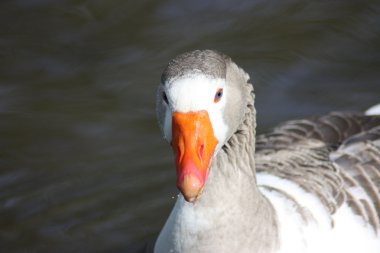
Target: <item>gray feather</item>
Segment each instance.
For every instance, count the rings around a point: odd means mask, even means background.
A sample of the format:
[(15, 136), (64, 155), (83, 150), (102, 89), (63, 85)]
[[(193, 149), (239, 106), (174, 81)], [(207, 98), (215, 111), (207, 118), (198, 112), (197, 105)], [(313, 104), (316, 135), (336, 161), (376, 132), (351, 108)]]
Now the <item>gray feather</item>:
[[(368, 116), (358, 113), (348, 113), (336, 112), (325, 116), (303, 120), (298, 120), (286, 122), (277, 127), (271, 132), (257, 137), (256, 148), (256, 172), (267, 172), (292, 181), (298, 184), (305, 190), (317, 196), (327, 209), (332, 214), (346, 201), (356, 214), (360, 215), (374, 227), (375, 231), (379, 227), (380, 211), (380, 116)], [(361, 187), (370, 197), (374, 207), (366, 199), (356, 199), (349, 191), (349, 187)]]

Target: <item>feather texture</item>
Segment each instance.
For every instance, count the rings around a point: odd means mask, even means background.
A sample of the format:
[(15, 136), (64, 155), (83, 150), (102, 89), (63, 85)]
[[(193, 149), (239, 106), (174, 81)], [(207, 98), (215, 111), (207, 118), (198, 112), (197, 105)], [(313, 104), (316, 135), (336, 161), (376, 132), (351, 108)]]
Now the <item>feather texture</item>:
[(257, 172), (265, 172), (294, 182), (307, 192), (317, 196), (326, 209), (333, 215), (345, 200), (351, 209), (372, 226), (375, 231), (379, 230), (380, 208), (380, 116), (368, 116), (358, 113), (348, 113), (336, 112), (325, 116), (304, 120), (297, 120), (284, 123), (277, 127), (271, 132), (257, 137), (255, 158)]

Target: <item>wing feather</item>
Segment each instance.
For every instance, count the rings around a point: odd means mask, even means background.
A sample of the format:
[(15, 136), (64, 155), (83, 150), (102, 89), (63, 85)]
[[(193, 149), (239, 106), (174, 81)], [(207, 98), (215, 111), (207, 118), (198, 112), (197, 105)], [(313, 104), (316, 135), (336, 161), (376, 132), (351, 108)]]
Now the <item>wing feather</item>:
[(380, 217), (380, 116), (367, 116), (360, 113), (349, 113), (335, 112), (324, 116), (301, 120), (288, 121), (273, 129), (270, 133), (258, 136), (256, 142), (256, 171), (261, 172), (266, 172), (295, 182), (306, 191), (312, 193), (317, 196), (329, 212), (333, 214), (345, 201), (351, 208), (353, 212), (359, 215), (376, 230), (380, 227), (379, 221)]

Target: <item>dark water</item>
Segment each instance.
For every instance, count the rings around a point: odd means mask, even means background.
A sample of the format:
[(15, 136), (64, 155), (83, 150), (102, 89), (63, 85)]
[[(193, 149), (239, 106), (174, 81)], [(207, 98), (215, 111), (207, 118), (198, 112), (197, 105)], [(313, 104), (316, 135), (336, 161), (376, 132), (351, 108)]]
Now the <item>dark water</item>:
[(323, 1), (319, 3), (308, 3), (304, 1), (152, 1), (82, 1), (14, 0), (0, 2), (0, 252), (141, 252), (147, 242), (155, 238), (163, 224), (175, 200), (174, 171), (170, 149), (161, 138), (155, 119), (154, 104), (155, 92), (161, 72), (167, 62), (178, 53), (197, 48), (213, 48), (228, 54), (251, 75), (256, 88), (259, 126), (259, 133), (283, 120), (328, 112), (332, 110), (362, 110), (380, 101), (380, 1)]

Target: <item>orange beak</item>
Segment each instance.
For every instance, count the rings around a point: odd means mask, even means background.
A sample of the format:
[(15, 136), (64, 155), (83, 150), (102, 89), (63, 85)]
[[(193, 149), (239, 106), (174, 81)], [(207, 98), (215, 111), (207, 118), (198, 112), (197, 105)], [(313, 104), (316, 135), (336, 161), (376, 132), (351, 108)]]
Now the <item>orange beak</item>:
[(203, 189), (206, 179), (213, 154), (218, 141), (214, 135), (210, 119), (207, 111), (194, 112), (184, 113), (174, 112), (172, 116), (172, 147), (176, 157), (177, 183), (178, 188), (188, 202), (194, 202), (199, 196)]

